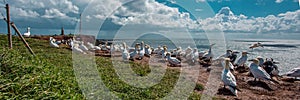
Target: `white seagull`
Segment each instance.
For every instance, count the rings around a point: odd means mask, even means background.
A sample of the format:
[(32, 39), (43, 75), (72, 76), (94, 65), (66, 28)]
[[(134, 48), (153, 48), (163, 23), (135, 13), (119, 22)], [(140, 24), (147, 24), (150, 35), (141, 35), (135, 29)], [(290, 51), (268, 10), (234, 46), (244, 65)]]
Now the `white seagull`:
[(172, 58), (170, 53), (167, 53), (166, 56), (167, 60), (171, 66), (180, 67), (181, 65), (181, 61), (173, 57)]
[(74, 44), (72, 48), (72, 51), (76, 52), (74, 53), (79, 53), (86, 54), (84, 51), (77, 47), (79, 47), (79, 44)]
[(272, 79), (268, 73), (261, 67), (259, 67), (259, 60), (257, 59), (253, 59), (248, 61), (254, 61), (248, 66), (250, 66), (250, 70), (254, 77), (255, 78), (254, 81), (256, 81), (256, 78), (265, 80), (270, 81), (271, 81), (278, 84), (278, 82)]
[(298, 77), (300, 77), (300, 67), (296, 68), (295, 68), (285, 74), (290, 77), (295, 77), (295, 79)]
[(152, 49), (151, 49), (150, 45), (146, 45), (145, 48), (145, 54), (150, 57), (152, 53)]
[(238, 88), (237, 90), (237, 85), (235, 77), (230, 71), (229, 68), (230, 64), (230, 60), (229, 58), (225, 58), (225, 64), (221, 77), (224, 84), (224, 89), (225, 87), (225, 86), (229, 86), (230, 91), (236, 96), (237, 96), (237, 92)]

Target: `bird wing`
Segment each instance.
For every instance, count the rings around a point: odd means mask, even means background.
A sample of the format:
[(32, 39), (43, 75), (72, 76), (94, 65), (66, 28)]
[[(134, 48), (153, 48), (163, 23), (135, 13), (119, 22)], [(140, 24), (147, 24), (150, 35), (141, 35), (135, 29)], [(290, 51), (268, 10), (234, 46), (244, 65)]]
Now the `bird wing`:
[(256, 67), (252, 68), (251, 67), (251, 72), (254, 76), (256, 78), (265, 79), (266, 80), (270, 80), (271, 79), (269, 74), (263, 69), (262, 68), (255, 65), (252, 65)]

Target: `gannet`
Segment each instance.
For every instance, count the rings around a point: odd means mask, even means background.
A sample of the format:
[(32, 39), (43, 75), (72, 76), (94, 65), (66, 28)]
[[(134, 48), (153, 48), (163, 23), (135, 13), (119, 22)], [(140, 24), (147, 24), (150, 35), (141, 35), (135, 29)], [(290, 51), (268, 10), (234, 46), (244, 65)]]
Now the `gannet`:
[(226, 53), (218, 57), (217, 59), (221, 59), (230, 57), (232, 54), (232, 50), (227, 50)]
[(240, 52), (236, 51), (233, 51), (231, 55), (230, 57), (229, 55), (230, 61), (233, 65), (235, 61), (236, 61), (238, 53)]
[(86, 54), (84, 51), (77, 47), (79, 47), (79, 44), (74, 44), (73, 48), (72, 46), (72, 51), (76, 52), (74, 53), (79, 53)]
[(192, 62), (194, 63), (198, 61), (199, 57), (199, 53), (197, 48), (194, 48), (192, 55)]
[(159, 46), (155, 49), (154, 49), (153, 53), (156, 54), (161, 55), (161, 51), (164, 50), (160, 47), (162, 46)]
[(193, 51), (191, 47), (189, 46), (188, 46), (185, 51), (184, 56), (187, 60), (188, 59), (191, 57), (188, 58), (188, 54), (189, 56), (192, 52)]
[(257, 43), (256, 43), (250, 46), (249, 48), (252, 49), (259, 47), (263, 47), (263, 45), (259, 42)]
[(278, 76), (279, 72), (278, 67), (276, 64), (277, 64), (277, 62), (273, 62), (275, 61), (271, 58), (272, 59), (266, 59), (266, 61), (262, 64), (263, 68), (269, 75), (274, 76)]
[(255, 57), (259, 60), (259, 66), (262, 67), (263, 67), (264, 61), (265, 63), (264, 59), (260, 56), (257, 56), (259, 57)]
[(85, 46), (83, 41), (82, 40), (79, 46), (79, 48), (85, 52), (89, 50), (86, 46)]
[(137, 55), (135, 54), (138, 54), (139, 46), (139, 44), (135, 44), (135, 46), (134, 51), (130, 52), (130, 59), (135, 59), (133, 58)]
[(150, 45), (146, 44), (145, 49), (145, 56), (146, 54), (149, 58), (150, 57), (152, 53), (152, 49), (151, 49)]
[(90, 50), (95, 48), (94, 44), (93, 44), (89, 42), (87, 42), (87, 48), (90, 49)]
[(27, 32), (23, 34), (25, 37), (29, 37), (31, 33), (30, 31), (30, 27), (28, 27), (27, 30)]
[(143, 58), (145, 54), (145, 46), (143, 40), (140, 45), (141, 45), (140, 48), (139, 52), (138, 50), (139, 58), (139, 59), (143, 59)]
[(298, 77), (300, 77), (300, 67), (296, 68), (295, 68), (285, 74), (290, 77), (294, 77), (296, 79)]
[(175, 66), (176, 67), (181, 66), (181, 61), (173, 57), (171, 57), (170, 53), (166, 53), (166, 56), (167, 60), (171, 66)]
[(242, 52), (242, 56), (240, 57), (236, 63), (236, 64), (238, 67), (243, 66), (244, 67), (246, 62), (248, 58), (247, 54), (250, 54), (247, 52)]
[(237, 85), (235, 77), (230, 71), (229, 68), (230, 63), (230, 59), (229, 58), (225, 58), (225, 64), (221, 77), (224, 84), (224, 89), (225, 87), (225, 86), (229, 86), (230, 91), (236, 96), (237, 96)]
[(204, 58), (204, 60), (211, 60), (213, 57), (214, 56), (212, 52), (212, 46), (216, 45), (215, 44), (211, 44), (208, 52), (205, 53), (202, 58)]
[(254, 62), (250, 63), (249, 68), (250, 66), (250, 70), (255, 79), (253, 80), (256, 81), (256, 78), (265, 80), (270, 81), (277, 83), (279, 83), (277, 81), (273, 80), (267, 72), (261, 67), (259, 67), (259, 60), (257, 59), (253, 59), (248, 61), (252, 61)]
[(127, 43), (123, 42), (123, 49), (124, 47), (122, 54), (123, 61), (128, 61), (130, 57), (130, 56), (126, 48), (126, 44)]
[(55, 43), (55, 39), (52, 37), (50, 37), (50, 41), (48, 42), (50, 42), (50, 46), (55, 48), (59, 48), (59, 45)]
[(168, 53), (167, 49), (168, 51), (167, 46), (164, 46), (162, 51), (161, 52), (161, 56), (164, 61), (166, 61), (166, 54)]

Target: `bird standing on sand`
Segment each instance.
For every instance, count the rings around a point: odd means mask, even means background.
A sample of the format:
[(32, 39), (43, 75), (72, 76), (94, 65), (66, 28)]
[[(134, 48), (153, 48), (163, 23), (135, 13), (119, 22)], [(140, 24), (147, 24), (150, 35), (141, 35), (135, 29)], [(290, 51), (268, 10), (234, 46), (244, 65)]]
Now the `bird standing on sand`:
[(130, 55), (127, 50), (126, 48), (126, 44), (127, 43), (123, 42), (123, 49), (124, 47), (122, 54), (123, 61), (128, 61), (130, 57)]
[(236, 51), (233, 51), (231, 55), (230, 57), (229, 55), (230, 61), (233, 65), (235, 61), (236, 61), (238, 53), (240, 52)]
[(296, 68), (295, 68), (285, 74), (290, 77), (295, 77), (295, 79), (298, 77), (300, 77), (300, 67)]
[(250, 53), (247, 52), (242, 52), (242, 56), (240, 57), (236, 63), (237, 66), (239, 67), (243, 66), (241, 67), (245, 67), (245, 64), (248, 58), (248, 55), (246, 55)]
[(50, 41), (50, 46), (55, 48), (59, 48), (59, 45), (55, 43), (55, 39), (52, 37), (50, 37), (49, 41), (50, 39), (49, 43)]
[(171, 66), (180, 67), (181, 65), (181, 61), (173, 57), (172, 58), (170, 53), (166, 53), (166, 57), (168, 62)]
[(202, 58), (204, 58), (204, 60), (211, 60), (213, 57), (214, 56), (212, 52), (212, 46), (216, 45), (215, 44), (211, 44), (208, 52), (205, 53)]
[(227, 58), (231, 56), (232, 54), (232, 50), (227, 50), (226, 53), (218, 57), (217, 59), (223, 58)]
[(143, 58), (145, 54), (145, 46), (143, 40), (140, 45), (141, 45), (140, 48), (139, 52), (138, 50), (139, 58), (138, 57), (139, 60), (143, 59)]
[(235, 77), (230, 71), (229, 68), (230, 64), (230, 60), (229, 58), (225, 58), (225, 65), (223, 70), (222, 73), (221, 77), (224, 84), (224, 89), (225, 87), (225, 86), (229, 86), (230, 91), (236, 96), (237, 96), (237, 85)]
[(146, 44), (145, 49), (145, 55), (149, 57), (150, 57), (152, 53), (152, 49), (151, 49), (150, 45)]
[(277, 81), (273, 80), (267, 72), (261, 67), (259, 67), (259, 60), (257, 59), (253, 59), (248, 61), (254, 61), (248, 66), (250, 66), (250, 70), (255, 79), (253, 80), (256, 81), (256, 78), (265, 80), (274, 82), (275, 83), (279, 83)]

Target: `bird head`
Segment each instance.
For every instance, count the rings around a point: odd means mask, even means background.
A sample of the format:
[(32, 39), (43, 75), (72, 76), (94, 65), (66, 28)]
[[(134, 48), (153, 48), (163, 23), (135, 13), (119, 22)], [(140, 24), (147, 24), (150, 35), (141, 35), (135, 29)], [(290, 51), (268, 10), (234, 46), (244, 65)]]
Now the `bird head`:
[(258, 65), (259, 64), (259, 60), (256, 58), (254, 59), (249, 60), (247, 61), (252, 61), (254, 63)]
[(229, 60), (229, 58), (224, 58), (225, 64), (225, 68), (228, 69), (229, 69), (230, 58)]

